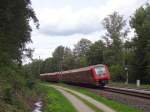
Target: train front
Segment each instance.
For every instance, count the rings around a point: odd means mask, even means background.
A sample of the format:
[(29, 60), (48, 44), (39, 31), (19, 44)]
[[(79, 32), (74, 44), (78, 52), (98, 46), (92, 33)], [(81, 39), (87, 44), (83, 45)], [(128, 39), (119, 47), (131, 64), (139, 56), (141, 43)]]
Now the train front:
[(107, 66), (105, 65), (97, 65), (93, 67), (93, 71), (95, 82), (96, 80), (96, 85), (103, 86), (105, 86), (108, 82), (110, 79), (110, 74)]

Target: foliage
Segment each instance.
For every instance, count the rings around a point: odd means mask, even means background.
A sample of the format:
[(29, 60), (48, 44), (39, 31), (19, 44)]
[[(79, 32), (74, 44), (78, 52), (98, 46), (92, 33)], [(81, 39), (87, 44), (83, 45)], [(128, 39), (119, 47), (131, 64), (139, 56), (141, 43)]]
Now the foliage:
[(44, 62), (41, 60), (36, 60), (38, 59), (34, 60), (33, 59), (32, 63), (28, 64), (29, 65), (24, 65), (23, 68), (24, 68), (24, 72), (28, 75), (25, 76), (29, 79), (33, 80), (37, 78), (38, 78), (38, 77), (40, 73), (40, 71), (42, 67), (41, 64)]
[(62, 69), (62, 65), (64, 57), (64, 49), (66, 49), (62, 46), (58, 46), (54, 51), (53, 54), (53, 58), (54, 56), (53, 61), (54, 61), (53, 66), (55, 66), (55, 70), (57, 71), (61, 71)]
[(100, 41), (97, 41), (91, 45), (89, 49), (86, 54), (89, 65), (93, 65), (97, 64), (104, 63), (104, 57), (105, 59), (103, 52), (104, 54), (105, 46), (105, 45), (103, 41), (99, 40)]
[[(0, 46), (0, 62), (8, 63), (13, 60), (19, 63), (21, 63), (22, 56), (24, 55), (24, 52), (27, 52), (31, 51), (26, 48), (26, 43), (27, 43), (31, 42), (30, 35), (31, 29), (29, 24), (29, 20), (32, 18), (37, 25), (38, 28), (38, 21), (31, 6), (30, 0), (17, 0), (13, 1), (7, 0), (1, 0), (0, 7)], [(22, 30), (17, 30), (20, 29)]]
[(91, 44), (92, 44), (90, 40), (82, 38), (79, 42), (75, 45), (74, 52), (75, 55), (80, 57), (81, 56), (85, 56), (87, 51), (88, 51), (89, 48)]
[[(54, 67), (55, 63), (55, 62), (53, 58), (49, 58), (45, 59), (43, 62), (42, 60), (40, 64), (39, 62), (40, 68), (40, 73), (44, 73), (55, 72), (57, 69), (55, 65)], [(31, 66), (33, 66), (32, 64)], [(37, 61), (38, 61), (38, 60), (37, 59)], [(39, 75), (39, 74), (38, 73), (38, 75)]]
[[(28, 93), (28, 91), (32, 91), (32, 87), (31, 89), (27, 80), (24, 79), (28, 79), (22, 67), (18, 67), (18, 65), (16, 64), (10, 64), (12, 65), (0, 67), (0, 73), (1, 77), (0, 84), (0, 108), (1, 106), (4, 108), (2, 108), (4, 112), (6, 111), (6, 112), (10, 109), (22, 112), (28, 112), (31, 108), (30, 103), (29, 105), (29, 100), (28, 100), (30, 96)], [(5, 107), (9, 106), (9, 108), (7, 108)], [(34, 98), (30, 98), (31, 100)]]
[(119, 81), (117, 82), (121, 81), (125, 81), (126, 75), (125, 77), (126, 74), (123, 67), (119, 65), (112, 65), (112, 67), (111, 65), (109, 69), (111, 73), (111, 77), (112, 81)]
[(73, 52), (70, 50), (72, 49), (70, 49), (66, 47), (66, 48), (62, 46), (58, 46), (55, 50), (53, 54), (53, 60), (55, 60), (55, 64), (57, 64), (55, 66), (57, 67), (57, 71), (67, 70), (70, 69), (74, 68), (74, 64), (75, 64)]
[(75, 68), (75, 61), (73, 53), (70, 49), (66, 47), (66, 48), (62, 46), (58, 46), (54, 51), (53, 53), (53, 57), (48, 58), (44, 60), (42, 60), (36, 59), (31, 61), (33, 62), (25, 65), (24, 66), (24, 71), (28, 74), (30, 74), (31, 78), (31, 80), (37, 78), (38, 78), (40, 73), (58, 72), (59, 71), (71, 69)]
[(28, 83), (27, 80), (29, 79), (29, 75), (25, 74), (21, 64), (22, 62), (22, 58), (26, 56), (31, 57), (32, 55), (32, 50), (27, 48), (26, 45), (27, 43), (31, 42), (30, 34), (32, 30), (29, 24), (29, 20), (33, 20), (37, 27), (38, 29), (38, 21), (32, 8), (30, 0), (1, 0), (0, 3), (0, 111), (5, 112), (9, 111), (10, 112), (26, 112), (30, 111), (31, 107), (27, 99), (30, 95), (26, 92), (31, 91), (33, 91), (27, 87)]
[(125, 67), (124, 59), (125, 57), (124, 52), (124, 47), (123, 42), (127, 35), (128, 31), (125, 27), (126, 27), (126, 22), (123, 17), (124, 16), (120, 15), (116, 12), (114, 12), (114, 13), (110, 15), (105, 18), (104, 17), (103, 24), (104, 28), (106, 29), (106, 33), (104, 37), (103, 37), (106, 43), (106, 47), (107, 48), (103, 49), (103, 63), (108, 64), (110, 67), (110, 71), (112, 79), (112, 80), (117, 81), (124, 81), (124, 65)]
[(67, 70), (75, 68), (76, 64), (75, 66), (75, 59), (74, 61), (75, 56), (74, 56), (72, 51), (70, 51), (72, 50), (66, 47), (64, 51), (64, 55), (63, 64), (62, 68), (63, 66), (63, 70)]
[(150, 82), (150, 74), (149, 70), (150, 62), (149, 58), (150, 54), (149, 56), (150, 48), (150, 37), (149, 39), (150, 31), (150, 6), (147, 2), (147, 4), (143, 6), (138, 9), (137, 9), (135, 13), (131, 19), (130, 23), (132, 28), (136, 29), (135, 30), (136, 35), (137, 34), (135, 37), (135, 48), (136, 48), (134, 52), (134, 60), (135, 60), (132, 66), (133, 66), (133, 67), (134, 74), (136, 74), (136, 79), (139, 79), (143, 81), (141, 82)]
[(123, 61), (122, 56), (122, 48), (123, 40), (127, 34), (127, 30), (124, 30), (124, 28), (126, 24), (125, 20), (124, 20), (123, 16), (120, 15), (116, 12), (114, 12), (114, 13), (105, 18), (104, 17), (103, 24), (103, 25), (107, 32), (106, 33), (104, 37), (103, 37), (107, 43), (106, 42), (108, 49), (109, 50), (105, 52), (106, 57), (107, 56), (109, 55), (111, 56), (107, 58), (111, 58), (111, 62), (107, 64), (122, 64)]
[(88, 51), (89, 50), (91, 45), (92, 45), (92, 42), (90, 40), (82, 38), (79, 42), (78, 40), (78, 43), (74, 46), (75, 48), (73, 50), (75, 58), (76, 68), (83, 67), (87, 66), (88, 64), (86, 55)]

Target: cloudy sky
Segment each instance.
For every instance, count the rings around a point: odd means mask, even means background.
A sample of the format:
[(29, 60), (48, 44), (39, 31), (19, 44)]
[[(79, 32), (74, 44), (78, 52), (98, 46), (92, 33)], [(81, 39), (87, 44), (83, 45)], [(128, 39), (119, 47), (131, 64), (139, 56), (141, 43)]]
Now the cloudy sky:
[(104, 30), (101, 24), (103, 18), (115, 11), (116, 11), (123, 15), (128, 20), (129, 18), (139, 6), (143, 5), (147, 0), (95, 0), (31, 0), (32, 2), (32, 6), (34, 9), (40, 24), (40, 28), (41, 29), (37, 30), (33, 27), (32, 38), (33, 43), (27, 46), (34, 48), (35, 52), (34, 50), (33, 58), (38, 58), (39, 56), (43, 59), (44, 59), (51, 56), (55, 48), (60, 45), (66, 46), (70, 48), (73, 48), (74, 44), (75, 44), (82, 38), (86, 38), (92, 41), (93, 42), (100, 39), (102, 38), (100, 37), (104, 34)]

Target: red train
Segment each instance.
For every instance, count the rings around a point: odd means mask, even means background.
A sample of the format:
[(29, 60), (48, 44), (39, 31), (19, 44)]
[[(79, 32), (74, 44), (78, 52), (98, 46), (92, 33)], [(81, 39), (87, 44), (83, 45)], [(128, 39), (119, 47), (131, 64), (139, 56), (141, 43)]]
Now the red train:
[(110, 79), (110, 74), (107, 66), (102, 64), (97, 64), (99, 65), (95, 65), (87, 67), (76, 69), (65, 71), (60, 72), (48, 73), (40, 74), (41, 79), (45, 81), (51, 81), (58, 82), (60, 81), (68, 83), (81, 84), (86, 84), (90, 85), (103, 86), (108, 83), (108, 82)]

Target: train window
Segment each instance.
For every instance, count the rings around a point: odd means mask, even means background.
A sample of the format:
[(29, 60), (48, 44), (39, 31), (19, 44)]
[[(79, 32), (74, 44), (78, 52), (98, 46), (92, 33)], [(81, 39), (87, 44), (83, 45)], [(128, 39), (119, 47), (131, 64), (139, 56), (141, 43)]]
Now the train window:
[(97, 75), (101, 75), (105, 73), (105, 67), (103, 66), (98, 66), (100, 67), (96, 67), (95, 70), (95, 71)]

